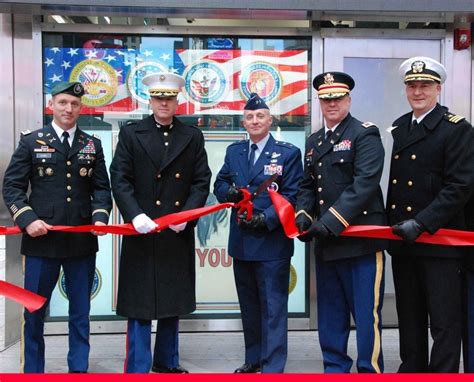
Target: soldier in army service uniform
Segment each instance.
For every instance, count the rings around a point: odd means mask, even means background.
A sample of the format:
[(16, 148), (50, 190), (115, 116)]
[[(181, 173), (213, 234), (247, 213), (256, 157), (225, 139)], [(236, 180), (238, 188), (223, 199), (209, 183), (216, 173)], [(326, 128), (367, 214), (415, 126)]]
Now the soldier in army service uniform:
[(355, 322), (357, 333), (357, 371), (367, 373), (379, 373), (383, 371), (383, 359), (381, 345), (381, 313), (384, 290), (384, 243), (378, 240), (338, 237), (350, 225), (384, 225), (386, 221), (381, 190), (379, 186), (384, 160), (384, 152), (378, 128), (372, 123), (359, 121), (349, 113), (351, 102), (350, 92), (356, 84), (350, 75), (339, 72), (328, 72), (315, 76), (313, 86), (317, 90), (325, 125), (307, 139), (305, 155), (305, 171), (297, 198), (296, 223), (303, 241), (309, 241), (315, 236), (315, 244), (319, 339), (323, 355), (325, 373), (349, 373), (353, 362), (347, 353), (347, 343), (349, 335), (351, 313)]
[[(123, 237), (120, 262), (117, 313), (128, 318), (126, 372), (135, 373), (148, 373), (151, 366), (153, 371), (164, 373), (188, 373), (179, 363), (178, 342), (178, 316), (190, 313), (196, 308), (195, 287), (195, 262), (194, 221), (172, 226), (160, 232), (153, 219), (172, 213), (203, 207), (208, 196), (211, 175), (204, 146), (204, 136), (198, 128), (185, 125), (174, 117), (178, 105), (177, 96), (185, 81), (181, 76), (171, 73), (152, 73), (142, 80), (149, 87), (152, 115), (137, 123), (133, 123), (121, 128), (118, 143), (110, 170), (113, 194), (124, 221), (131, 222), (140, 235)], [(158, 320), (155, 347), (152, 366), (151, 345), (151, 322), (154, 318)]]
[[(112, 205), (109, 181), (100, 140), (82, 131), (76, 124), (81, 108), (81, 100), (84, 90), (80, 83), (61, 83), (53, 87), (48, 105), (53, 113), (53, 122), (47, 126), (33, 132), (24, 132), (5, 174), (3, 186), (4, 200), (16, 224), (24, 231), (20, 252), (25, 256), (25, 288), (49, 299), (56, 284), (62, 266), (65, 276), (66, 290), (69, 303), (69, 343), (68, 364), (70, 372), (86, 372), (88, 368), (89, 344), (89, 322), (90, 298), (95, 272), (95, 263), (98, 241), (92, 233), (49, 232), (52, 225), (103, 225), (107, 223)], [(48, 303), (35, 313), (24, 312), (21, 364), (23, 373), (43, 373), (45, 366), (45, 349), (43, 337), (44, 318)], [(26, 193), (30, 185), (31, 193)]]
[[(464, 207), (471, 193), (473, 174), (473, 136), (471, 125), (462, 117), (450, 113), (447, 108), (438, 104), (437, 100), (446, 77), (446, 70), (440, 63), (430, 57), (413, 57), (403, 62), (400, 67), (400, 74), (405, 82), (407, 98), (412, 110), (395, 121), (391, 129), (393, 144), (387, 204), (388, 219), (394, 233), (402, 238), (403, 242), (392, 242), (389, 252), (392, 256), (392, 262), (400, 336), (400, 350), (401, 364), (398, 372), (459, 372), (461, 333), (461, 270), (464, 251), (462, 247), (419, 244), (413, 242), (424, 232), (433, 234), (440, 228), (466, 230)], [(428, 321), (433, 343), (430, 357), (428, 346)]]

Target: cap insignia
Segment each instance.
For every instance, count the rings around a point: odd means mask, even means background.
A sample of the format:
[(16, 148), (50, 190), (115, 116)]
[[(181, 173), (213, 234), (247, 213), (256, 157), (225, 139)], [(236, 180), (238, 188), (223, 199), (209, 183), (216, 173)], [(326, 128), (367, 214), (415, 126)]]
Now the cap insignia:
[(424, 71), (426, 64), (422, 61), (414, 61), (411, 66), (413, 74), (414, 73), (421, 73)]
[(332, 85), (334, 82), (334, 78), (332, 74), (331, 73), (327, 73), (324, 77), (325, 84), (328, 85)]

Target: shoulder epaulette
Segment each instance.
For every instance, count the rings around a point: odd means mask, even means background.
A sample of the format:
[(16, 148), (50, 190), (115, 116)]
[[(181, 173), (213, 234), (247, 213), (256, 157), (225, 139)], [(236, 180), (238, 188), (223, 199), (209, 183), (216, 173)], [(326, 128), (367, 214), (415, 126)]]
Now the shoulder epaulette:
[(365, 128), (374, 127), (377, 126), (372, 122), (365, 122), (363, 124), (362, 122), (362, 126)]
[(279, 141), (275, 141), (275, 144), (281, 146), (291, 148), (295, 146), (293, 144), (289, 142)]
[(465, 119), (463, 116), (461, 116), (448, 112), (447, 111), (444, 115), (444, 119), (445, 119), (452, 123), (456, 124)]
[(243, 139), (245, 140), (240, 140), (232, 143), (228, 146), (238, 145), (241, 144), (246, 143), (249, 141), (247, 140)]
[(25, 136), (31, 134), (31, 131), (30, 130), (24, 130), (26, 131), (22, 131), (21, 134), (21, 135)]
[(91, 135), (93, 136), (93, 137), (99, 140), (101, 140), (101, 137), (97, 134), (95, 133)]

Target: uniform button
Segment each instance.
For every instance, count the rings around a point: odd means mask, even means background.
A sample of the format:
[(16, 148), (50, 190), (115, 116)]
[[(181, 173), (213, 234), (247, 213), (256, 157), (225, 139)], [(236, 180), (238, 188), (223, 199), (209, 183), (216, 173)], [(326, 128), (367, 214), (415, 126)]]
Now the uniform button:
[(71, 161), (67, 161), (66, 164), (69, 166), (72, 164)]
[(363, 211), (363, 214), (366, 215), (369, 213), (367, 211)]
[(68, 201), (66, 202), (71, 202), (71, 198), (69, 197), (68, 196), (66, 200)]
[(175, 204), (175, 206), (179, 207), (180, 206), (180, 202), (178, 201), (176, 201)]
[(411, 210), (413, 209), (409, 206), (405, 209), (409, 212), (413, 211)]
[(319, 192), (322, 192), (322, 187), (320, 187), (316, 190)]
[(320, 200), (319, 203), (321, 205), (325, 204), (324, 203), (324, 200)]
[(318, 166), (321, 167), (322, 166), (322, 162), (318, 162)]
[(395, 155), (394, 156), (395, 161), (396, 160), (399, 159), (399, 155), (397, 154)]
[(412, 186), (413, 184), (413, 182), (412, 181), (408, 181), (408, 186)]
[(44, 159), (42, 159), (42, 163), (45, 163), (47, 161)]
[(414, 153), (412, 156), (411, 154), (411, 159), (414, 160), (416, 159), (416, 155)]
[(165, 135), (163, 136), (167, 136), (170, 134), (167, 132), (162, 133)]
[(69, 184), (67, 187), (67, 190), (71, 190), (72, 188)]
[(250, 187), (249, 183), (247, 186), (246, 184), (246, 188), (249, 188)]
[(161, 178), (161, 174), (159, 172), (157, 175), (158, 180), (159, 179)]
[(159, 200), (157, 200), (156, 203), (157, 206), (160, 206), (161, 205), (161, 201)]
[(341, 157), (340, 162), (343, 163), (344, 161), (343, 157), (342, 159)]
[(318, 175), (317, 177), (318, 179), (322, 179), (322, 175)]
[(392, 184), (397, 184), (397, 179), (393, 179), (392, 182)]
[(396, 207), (395, 203), (394, 205), (393, 203), (391, 206), (391, 209), (395, 209)]
[(166, 142), (164, 143), (166, 147), (167, 146), (169, 145), (169, 142)]
[(176, 179), (179, 179), (180, 177), (180, 173), (176, 173), (175, 176)]
[(71, 174), (69, 173), (66, 174), (67, 178), (71, 178)]

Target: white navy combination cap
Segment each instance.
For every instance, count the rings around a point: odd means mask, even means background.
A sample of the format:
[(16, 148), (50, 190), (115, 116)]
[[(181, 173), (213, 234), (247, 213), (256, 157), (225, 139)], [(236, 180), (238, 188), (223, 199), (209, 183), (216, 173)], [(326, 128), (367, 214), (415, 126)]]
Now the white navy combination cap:
[(400, 65), (399, 72), (405, 83), (413, 81), (433, 81), (442, 84), (445, 82), (447, 76), (445, 67), (437, 61), (429, 57), (417, 56), (418, 57), (413, 57), (406, 60)]

